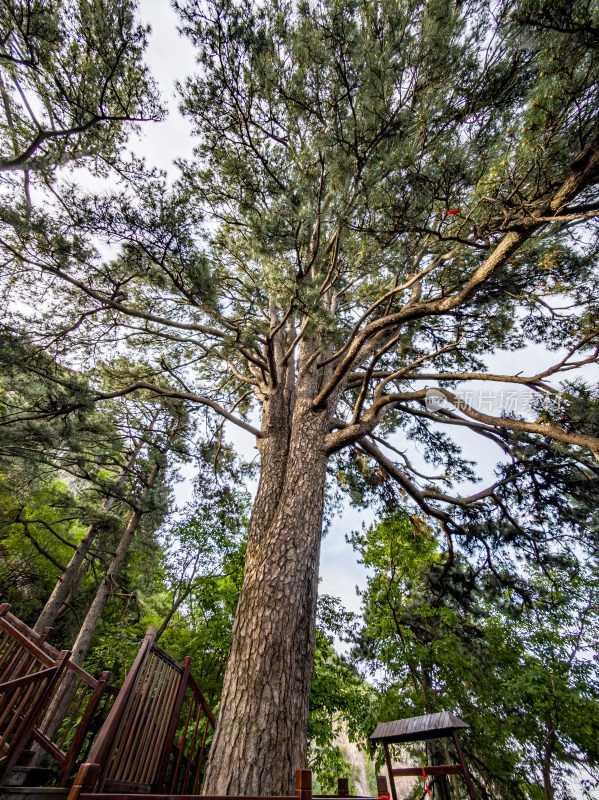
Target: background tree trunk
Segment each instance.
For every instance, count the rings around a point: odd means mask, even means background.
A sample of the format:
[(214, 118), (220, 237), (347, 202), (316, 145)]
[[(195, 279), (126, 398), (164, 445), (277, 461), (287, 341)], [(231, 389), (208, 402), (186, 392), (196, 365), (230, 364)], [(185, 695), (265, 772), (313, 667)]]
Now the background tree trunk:
[[(114, 583), (125, 561), (132, 541), (143, 515), (143, 502), (155, 484), (160, 468), (158, 462), (155, 462), (148, 478), (137, 508), (130, 516), (124, 532), (106, 573), (85, 618), (72, 648), (71, 661), (79, 666), (83, 664), (88, 652), (96, 629), (104, 609), (111, 595)], [(45, 713), (45, 719), (51, 719), (55, 717), (59, 722), (68, 708), (73, 696), (73, 686), (63, 693), (53, 697), (51, 702)], [(34, 753), (29, 766), (39, 766), (43, 761), (46, 754), (39, 744), (34, 743), (33, 749)]]
[(134, 536), (140, 524), (144, 511), (143, 506), (145, 500), (154, 486), (160, 469), (159, 463), (155, 461), (139, 501), (138, 507), (129, 518), (127, 525), (107, 571), (97, 591), (91, 606), (87, 613), (77, 637), (73, 645), (71, 660), (76, 664), (81, 666), (88, 652), (97, 626), (106, 605), (113, 591), (113, 587), (125, 561)]
[[(59, 577), (53, 591), (41, 612), (33, 628), (36, 632), (40, 633), (47, 627), (53, 627), (70, 595), (77, 594), (71, 591), (76, 583), (77, 578), (101, 528), (101, 523), (95, 521), (88, 528), (82, 540), (78, 545), (65, 569)], [(122, 486), (142, 447), (143, 439), (141, 439), (129, 456), (115, 483), (116, 488)], [(102, 505), (102, 510), (107, 511), (113, 506), (115, 498), (111, 496), (105, 499)], [(80, 577), (79, 582), (85, 573), (85, 569)], [(147, 430), (151, 430), (151, 425)]]
[[(225, 675), (219, 715), (203, 790), (207, 794), (292, 794), (294, 769), (306, 766), (308, 706), (313, 667), (319, 559), (327, 457), (324, 446), (326, 414), (312, 412), (310, 399), (296, 401), (287, 458), (283, 460), (266, 442), (262, 447), (262, 475), (284, 473), (281, 492), (262, 481), (251, 519), (244, 580), (233, 629), (231, 649)], [(277, 464), (268, 463), (271, 456)]]

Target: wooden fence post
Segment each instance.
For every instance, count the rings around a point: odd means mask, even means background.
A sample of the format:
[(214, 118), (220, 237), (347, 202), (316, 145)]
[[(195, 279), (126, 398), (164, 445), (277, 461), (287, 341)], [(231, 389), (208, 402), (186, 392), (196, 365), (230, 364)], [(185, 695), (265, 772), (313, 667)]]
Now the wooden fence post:
[(295, 773), (295, 796), (301, 800), (312, 800), (312, 772), (308, 769), (298, 769)]
[(87, 763), (80, 766), (76, 777), (67, 797), (67, 800), (77, 800), (83, 789), (92, 786), (96, 783), (100, 770), (100, 765), (95, 763)]
[(462, 768), (463, 774), (467, 787), (470, 800), (476, 800), (476, 796), (474, 790), (474, 788), (467, 764), (464, 757), (457, 733), (454, 730), (453, 734), (453, 738), (459, 762)]
[[(79, 768), (72, 790), (74, 792), (77, 786), (84, 788), (88, 791), (101, 791), (110, 762), (119, 732), (133, 699), (138, 679), (145, 665), (156, 634), (156, 626), (149, 626), (139, 651), (128, 674), (100, 731), (88, 756), (89, 762), (82, 764)], [(75, 794), (72, 799), (69, 794), (68, 800), (74, 800)]]
[(340, 798), (349, 798), (349, 779), (345, 777), (341, 777), (337, 779), (338, 790), (337, 795)]
[(393, 773), (392, 761), (387, 742), (384, 742), (384, 751), (390, 787), (393, 800), (398, 800), (397, 795), (395, 783)]
[(154, 790), (160, 792), (166, 791), (164, 784), (169, 761), (175, 737), (186, 690), (188, 686), (189, 677), (192, 661), (191, 657), (187, 656), (182, 661), (183, 670), (172, 712), (172, 716), (171, 725), (167, 733), (167, 737), (163, 746), (163, 751), (158, 769)]
[(376, 777), (377, 787), (377, 798), (383, 798), (386, 800), (390, 800), (389, 790), (386, 776), (382, 775)]

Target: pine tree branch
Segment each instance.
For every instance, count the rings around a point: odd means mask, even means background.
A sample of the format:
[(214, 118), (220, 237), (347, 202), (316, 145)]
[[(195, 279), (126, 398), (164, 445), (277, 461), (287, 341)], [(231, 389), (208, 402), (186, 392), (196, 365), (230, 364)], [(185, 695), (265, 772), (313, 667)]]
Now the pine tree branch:
[(426, 514), (439, 520), (446, 523), (451, 522), (451, 518), (449, 514), (427, 503), (421, 492), (395, 464), (379, 450), (372, 441), (365, 437), (356, 441), (363, 451), (372, 457), (402, 488), (418, 505)]
[(599, 125), (597, 125), (585, 147), (571, 164), (572, 173), (553, 194), (551, 198), (538, 203), (536, 209), (526, 219), (519, 222), (517, 230), (512, 230), (503, 236), (491, 254), (475, 269), (470, 278), (460, 290), (447, 296), (439, 295), (426, 300), (422, 300), (395, 313), (387, 315), (371, 322), (358, 332), (360, 322), (356, 324), (343, 350), (345, 356), (333, 371), (333, 375), (314, 400), (314, 409), (323, 408), (337, 387), (359, 358), (365, 345), (384, 330), (426, 317), (446, 314), (458, 308), (471, 298), (499, 268), (505, 265), (509, 260), (532, 235), (547, 223), (542, 221), (547, 214), (556, 214), (577, 196), (584, 188), (597, 182), (599, 178)]
[[(589, 449), (594, 453), (599, 454), (599, 437), (570, 433), (556, 425), (537, 422), (533, 423), (502, 417), (496, 417), (479, 412), (447, 389), (436, 389), (453, 405), (471, 419), (484, 423), (495, 428), (539, 434), (567, 444), (572, 444)], [(364, 422), (367, 423), (370, 419), (378, 417), (385, 406), (390, 406), (407, 401), (414, 400), (425, 401), (429, 389), (424, 389), (411, 392), (393, 394), (382, 398), (373, 404), (365, 416)]]
[(22, 525), (24, 534), (31, 542), (34, 547), (38, 552), (58, 569), (61, 573), (65, 571), (65, 566), (61, 565), (46, 549), (42, 547), (32, 534), (29, 528), (29, 523), (25, 520), (21, 519), (20, 516), (14, 521)]
[(104, 400), (112, 399), (130, 394), (138, 390), (143, 389), (150, 391), (159, 396), (177, 398), (189, 401), (210, 407), (227, 420), (260, 438), (262, 437), (262, 433), (251, 425), (243, 420), (234, 416), (216, 402), (209, 398), (203, 397), (194, 393), (169, 389), (148, 382), (138, 381), (130, 385), (114, 392), (109, 392), (95, 391), (96, 398)]

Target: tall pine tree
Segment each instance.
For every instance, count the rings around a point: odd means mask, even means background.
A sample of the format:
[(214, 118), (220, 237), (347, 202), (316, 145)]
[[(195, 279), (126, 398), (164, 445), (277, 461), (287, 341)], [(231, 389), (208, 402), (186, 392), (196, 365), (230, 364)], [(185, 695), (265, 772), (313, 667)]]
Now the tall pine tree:
[[(496, 527), (541, 558), (554, 540), (550, 515), (519, 519), (500, 493), (545, 466), (530, 455), (550, 443), (593, 492), (599, 439), (592, 420), (580, 429), (571, 413), (582, 390), (573, 388), (559, 411), (491, 412), (461, 400), (454, 388), (478, 379), (490, 387), (526, 388), (542, 399), (554, 398), (561, 375), (597, 361), (595, 218), (599, 210), (598, 18), (588, 2), (369, 1), (271, 2), (179, 2), (183, 28), (198, 48), (200, 73), (182, 86), (182, 104), (198, 135), (197, 155), (171, 193), (159, 177), (122, 169), (119, 194), (92, 198), (56, 184), (53, 213), (32, 208), (24, 223), (5, 216), (0, 234), (11, 275), (32, 294), (46, 290), (42, 315), (28, 314), (26, 324), (64, 360), (104, 352), (126, 352), (132, 365), (94, 388), (97, 403), (143, 390), (180, 398), (205, 410), (208, 420), (225, 419), (255, 435), (262, 466), (249, 528), (246, 565), (205, 789), (210, 794), (289, 793), (294, 769), (305, 764), (308, 705), (314, 649), (319, 555), (327, 472), (344, 451), (355, 450), (354, 462), (394, 480), (420, 509), (444, 525), (450, 546), (460, 540), (487, 551)], [(468, 497), (451, 487), (474, 474), (451, 437), (464, 427), (496, 445), (512, 467), (493, 484)], [(532, 342), (559, 350), (551, 367), (498, 374), (486, 368), (485, 355), (499, 349), (517, 350)], [(398, 436), (418, 441), (443, 470), (436, 482), (416, 470), (396, 445)], [(103, 259), (92, 245), (102, 236), (119, 252)], [(436, 386), (445, 403), (426, 404), (428, 389)], [(551, 488), (538, 480), (539, 497)]]

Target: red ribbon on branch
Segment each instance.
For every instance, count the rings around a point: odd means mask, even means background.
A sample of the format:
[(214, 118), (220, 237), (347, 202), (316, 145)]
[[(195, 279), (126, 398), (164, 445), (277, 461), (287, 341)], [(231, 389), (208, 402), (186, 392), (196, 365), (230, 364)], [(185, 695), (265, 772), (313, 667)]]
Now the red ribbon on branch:
[(426, 781), (426, 777), (425, 768), (423, 765), (422, 770), (422, 776), (428, 796), (431, 797), (431, 791)]

